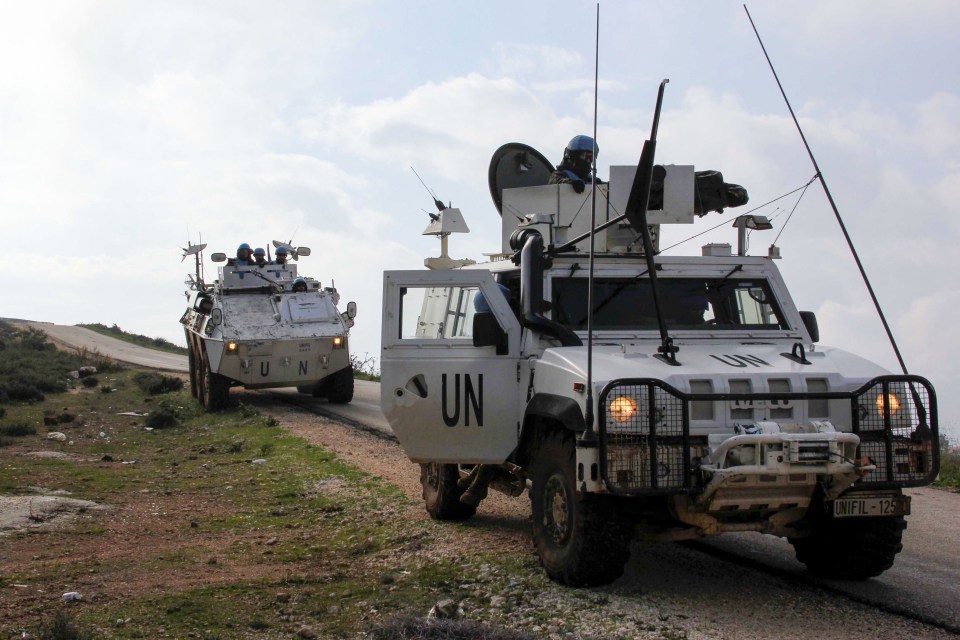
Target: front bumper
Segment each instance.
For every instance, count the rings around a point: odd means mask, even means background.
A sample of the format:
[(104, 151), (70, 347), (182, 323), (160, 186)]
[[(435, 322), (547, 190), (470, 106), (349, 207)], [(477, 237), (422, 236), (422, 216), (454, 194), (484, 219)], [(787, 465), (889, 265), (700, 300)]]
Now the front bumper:
[[(791, 492), (802, 499), (781, 498), (790, 504), (807, 502), (816, 485), (825, 485), (833, 497), (852, 485), (853, 489), (894, 489), (931, 484), (939, 470), (939, 440), (936, 398), (932, 384), (919, 376), (880, 376), (851, 392), (720, 394), (688, 394), (656, 379), (623, 379), (609, 382), (599, 395), (599, 458), (601, 479), (607, 491), (620, 495), (655, 495), (686, 494), (710, 501), (709, 508), (738, 509), (764, 503), (765, 495), (789, 496)], [(690, 403), (697, 401), (787, 401), (795, 403), (818, 399), (849, 401), (850, 429), (848, 433), (790, 433), (731, 436), (747, 440), (728, 444), (711, 443), (690, 435)], [(726, 457), (734, 447), (754, 446), (753, 456)]]

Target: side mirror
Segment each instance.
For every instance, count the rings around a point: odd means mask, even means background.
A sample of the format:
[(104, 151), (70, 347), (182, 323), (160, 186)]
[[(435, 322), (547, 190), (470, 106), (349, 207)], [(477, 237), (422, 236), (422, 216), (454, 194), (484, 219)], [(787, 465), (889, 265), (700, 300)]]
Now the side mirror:
[(226, 253), (218, 252), (211, 255), (211, 260), (216, 263), (223, 262), (227, 260)]
[(211, 312), (210, 316), (210, 321), (214, 325), (218, 326), (218, 325), (222, 324), (223, 319), (222, 314), (222, 308), (214, 308)]
[(304, 257), (309, 256), (311, 255), (311, 251), (309, 247), (297, 247), (296, 251), (299, 256), (303, 256)]
[(819, 334), (818, 323), (814, 312), (810, 311), (800, 311), (801, 318), (811, 338), (814, 343), (819, 342), (820, 337)]
[(479, 312), (474, 314), (473, 321), (473, 346), (477, 347), (490, 346), (495, 346), (497, 355), (506, 355), (508, 352), (507, 335), (500, 326), (493, 313), (485, 312)]
[(356, 303), (353, 300), (347, 303), (346, 309), (346, 313), (348, 317), (352, 319), (356, 317), (357, 311)]

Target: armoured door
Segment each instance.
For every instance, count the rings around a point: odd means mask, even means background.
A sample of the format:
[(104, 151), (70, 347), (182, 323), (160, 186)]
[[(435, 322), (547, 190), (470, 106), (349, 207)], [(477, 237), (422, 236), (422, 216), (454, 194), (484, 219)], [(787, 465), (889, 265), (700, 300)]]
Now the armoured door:
[(384, 306), (381, 360), (381, 407), (410, 460), (420, 462), (501, 463), (516, 446), (518, 433), (519, 397), (517, 377), (521, 327), (504, 292), (487, 270), (448, 270), (440, 271), (393, 271), (384, 273)]

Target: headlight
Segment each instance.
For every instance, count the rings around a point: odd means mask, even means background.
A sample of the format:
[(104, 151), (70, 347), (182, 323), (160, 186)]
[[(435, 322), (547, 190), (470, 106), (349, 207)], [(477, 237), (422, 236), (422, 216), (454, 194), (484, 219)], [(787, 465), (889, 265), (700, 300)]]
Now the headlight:
[(887, 398), (886, 402), (882, 393), (877, 396), (876, 403), (877, 411), (882, 415), (884, 414), (885, 406), (889, 403), (889, 410), (891, 417), (897, 414), (900, 408), (901, 404), (897, 395), (890, 393), (887, 394)]
[(238, 347), (238, 343), (234, 341), (226, 342), (226, 347), (227, 353), (232, 354), (236, 354)]
[(343, 349), (345, 345), (345, 340), (343, 336), (335, 336), (332, 341), (332, 349)]
[(633, 419), (636, 415), (638, 407), (636, 400), (628, 396), (620, 396), (613, 399), (609, 405), (610, 416), (618, 423), (624, 423)]

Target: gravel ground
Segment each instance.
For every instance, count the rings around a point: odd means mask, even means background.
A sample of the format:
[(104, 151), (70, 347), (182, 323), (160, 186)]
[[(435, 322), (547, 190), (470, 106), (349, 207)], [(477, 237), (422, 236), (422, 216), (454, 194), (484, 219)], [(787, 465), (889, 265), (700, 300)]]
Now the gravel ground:
[[(529, 534), (529, 501), (526, 495), (514, 500), (493, 492), (466, 526), (443, 528), (436, 552), (469, 561), (471, 551), (495, 551), (531, 567), (521, 575), (507, 575), (497, 566), (481, 565), (479, 581), (450, 589), (454, 600), (468, 594), (471, 602), (486, 602), (485, 606), (465, 609), (466, 618), (534, 632), (550, 638), (673, 638), (702, 639), (817, 638), (954, 638), (955, 634), (861, 604), (804, 582), (776, 576), (710, 556), (682, 544), (635, 545), (624, 576), (606, 588), (570, 589), (550, 582), (538, 568)], [(397, 510), (396, 518), (429, 519), (420, 505), (419, 466), (408, 461), (396, 443), (293, 407), (263, 406), (292, 433), (329, 449), (346, 461), (399, 487), (417, 506)]]

